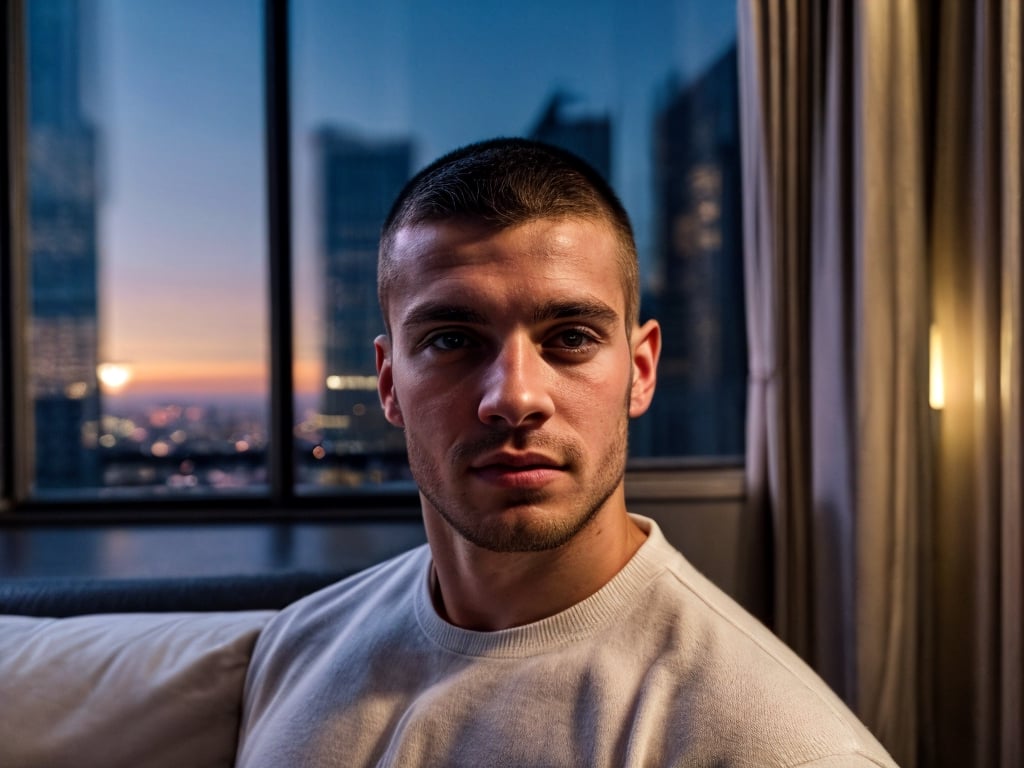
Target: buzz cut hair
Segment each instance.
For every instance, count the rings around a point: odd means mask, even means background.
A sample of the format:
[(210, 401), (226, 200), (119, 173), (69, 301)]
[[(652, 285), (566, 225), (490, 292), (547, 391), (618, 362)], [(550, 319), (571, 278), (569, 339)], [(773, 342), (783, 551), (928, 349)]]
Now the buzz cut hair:
[(498, 231), (541, 219), (581, 219), (608, 223), (618, 242), (618, 263), (625, 299), (627, 335), (639, 320), (639, 262), (632, 228), (627, 212), (607, 181), (594, 168), (573, 153), (542, 142), (520, 138), (498, 138), (464, 146), (437, 159), (408, 181), (394, 202), (384, 224), (380, 241), (377, 278), (378, 296), (386, 327), (390, 333), (389, 294), (398, 276), (395, 255), (396, 234), (401, 230), (422, 224), (452, 221), (480, 224)]

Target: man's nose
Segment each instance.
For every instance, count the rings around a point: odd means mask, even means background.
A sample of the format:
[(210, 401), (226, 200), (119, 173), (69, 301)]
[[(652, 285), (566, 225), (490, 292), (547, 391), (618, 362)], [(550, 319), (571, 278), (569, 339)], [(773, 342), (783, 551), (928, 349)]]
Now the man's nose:
[(541, 424), (554, 414), (554, 404), (549, 393), (551, 370), (542, 353), (530, 339), (523, 337), (516, 337), (503, 344), (484, 372), (483, 391), (478, 410), (480, 420), (493, 426), (502, 426), (514, 428)]

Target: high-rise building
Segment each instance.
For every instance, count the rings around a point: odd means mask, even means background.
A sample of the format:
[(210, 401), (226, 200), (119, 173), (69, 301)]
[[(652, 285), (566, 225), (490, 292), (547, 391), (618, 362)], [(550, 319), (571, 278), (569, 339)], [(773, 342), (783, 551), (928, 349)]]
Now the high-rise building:
[(607, 116), (591, 115), (575, 115), (568, 113), (572, 98), (560, 91), (556, 91), (549, 99), (537, 121), (529, 133), (528, 137), (557, 146), (572, 152), (588, 162), (607, 180), (611, 181), (611, 122)]
[(655, 204), (657, 211), (661, 274), (657, 313), (665, 329), (658, 385), (651, 422), (654, 452), (673, 455), (740, 455), (744, 451), (747, 357), (743, 285), (740, 168), (736, 48), (728, 49), (700, 76), (683, 89), (673, 88), (656, 119), (654, 148)]
[[(572, 152), (585, 160), (607, 180), (612, 184), (612, 125), (609, 116), (582, 113), (569, 109), (572, 99), (563, 92), (555, 91), (542, 109), (540, 116), (528, 134), (532, 138), (552, 144)], [(629, 431), (630, 454), (634, 456), (643, 456), (652, 454), (652, 417), (648, 415), (630, 422)], [(650, 297), (644, 297), (643, 302), (645, 308), (652, 304)]]
[(353, 137), (334, 129), (320, 129), (315, 137), (318, 178), (319, 231), (325, 294), (325, 379), (321, 417), (325, 448), (332, 457), (350, 457), (351, 461), (372, 462), (379, 456), (384, 461), (404, 451), (403, 434), (385, 421), (376, 391), (376, 365), (372, 340), (384, 330), (376, 292), (377, 252), (381, 227), (393, 201), (411, 173), (412, 147), (410, 140), (372, 141)]
[(30, 298), (30, 394), (34, 404), (35, 434), (35, 486), (40, 490), (99, 486), (102, 477), (94, 433), (101, 409), (96, 372), (98, 359), (96, 132), (83, 113), (81, 79), (83, 75), (81, 4), (73, 0), (34, 0), (27, 5), (28, 79), (28, 163)]

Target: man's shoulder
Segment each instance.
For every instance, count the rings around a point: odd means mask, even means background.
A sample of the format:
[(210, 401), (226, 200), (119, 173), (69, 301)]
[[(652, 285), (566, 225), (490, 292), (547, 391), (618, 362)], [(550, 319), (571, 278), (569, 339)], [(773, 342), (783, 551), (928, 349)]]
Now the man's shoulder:
[(701, 573), (667, 543), (654, 542), (664, 569), (644, 603), (647, 629), (659, 624), (665, 627), (665, 654), (659, 662), (669, 665), (675, 700), (701, 700), (704, 722), (715, 723), (713, 741), (741, 744), (752, 754), (777, 750), (793, 761), (823, 759), (826, 766), (831, 755), (851, 760), (877, 761), (877, 765), (892, 765), (883, 748), (818, 674), (769, 629)]
[(293, 646), (307, 652), (318, 647), (318, 637), (334, 637), (352, 628), (364, 630), (383, 619), (400, 616), (404, 607), (411, 607), (415, 589), (426, 576), (430, 557), (425, 544), (365, 569), (302, 598), (279, 612), (267, 625), (261, 634), (253, 658), (280, 651), (283, 646)]

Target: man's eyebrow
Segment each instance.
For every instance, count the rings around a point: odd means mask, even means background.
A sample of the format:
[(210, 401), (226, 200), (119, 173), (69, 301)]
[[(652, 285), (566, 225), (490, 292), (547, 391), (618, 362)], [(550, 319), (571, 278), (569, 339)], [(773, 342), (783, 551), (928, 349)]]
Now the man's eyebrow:
[(469, 306), (447, 303), (428, 302), (415, 306), (402, 321), (402, 325), (406, 327), (413, 327), (424, 324), (431, 324), (441, 322), (452, 322), (476, 324), (484, 324), (486, 320), (483, 315)]
[[(535, 309), (532, 322), (541, 323), (557, 320), (588, 320), (610, 324), (618, 322), (620, 316), (613, 308), (601, 301), (588, 299), (582, 300), (557, 300), (546, 302)], [(445, 302), (426, 302), (412, 308), (401, 323), (403, 327), (415, 327), (420, 325), (451, 322), (484, 325), (488, 322), (486, 316), (470, 306)]]
[(611, 324), (619, 321), (619, 314), (611, 307), (603, 302), (596, 300), (578, 300), (552, 301), (539, 306), (534, 314), (534, 322), (544, 322), (553, 320), (570, 319), (592, 320)]

